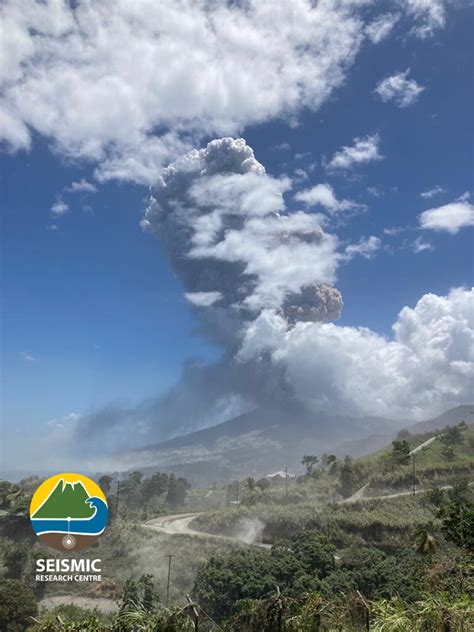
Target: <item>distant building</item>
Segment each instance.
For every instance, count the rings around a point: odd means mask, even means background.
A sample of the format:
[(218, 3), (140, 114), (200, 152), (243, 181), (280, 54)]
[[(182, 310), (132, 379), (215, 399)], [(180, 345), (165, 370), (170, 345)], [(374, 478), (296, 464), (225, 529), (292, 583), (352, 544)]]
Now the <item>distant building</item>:
[(288, 472), (287, 473), (283, 470), (270, 474), (266, 474), (266, 478), (274, 481), (283, 480), (286, 478), (291, 479), (295, 478), (295, 475)]

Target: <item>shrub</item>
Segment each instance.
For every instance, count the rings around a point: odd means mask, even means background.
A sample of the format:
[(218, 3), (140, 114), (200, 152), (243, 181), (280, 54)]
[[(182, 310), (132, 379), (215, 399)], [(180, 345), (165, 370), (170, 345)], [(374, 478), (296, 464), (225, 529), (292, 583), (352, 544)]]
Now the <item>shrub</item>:
[(36, 617), (38, 609), (34, 594), (31, 589), (25, 586), (19, 580), (0, 579), (0, 629), (3, 632), (23, 632), (32, 622), (31, 617)]

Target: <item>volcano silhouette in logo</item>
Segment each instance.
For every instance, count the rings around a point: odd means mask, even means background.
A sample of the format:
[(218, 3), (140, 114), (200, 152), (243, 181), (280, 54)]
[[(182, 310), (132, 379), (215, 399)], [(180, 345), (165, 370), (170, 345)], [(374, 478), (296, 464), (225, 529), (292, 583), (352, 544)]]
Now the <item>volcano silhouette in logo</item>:
[(94, 481), (78, 474), (63, 473), (49, 478), (37, 489), (32, 499), (30, 507), (30, 517), (33, 528), (36, 533), (45, 544), (60, 551), (80, 550), (95, 542), (105, 529), (108, 517), (108, 508), (106, 499), (102, 491)]

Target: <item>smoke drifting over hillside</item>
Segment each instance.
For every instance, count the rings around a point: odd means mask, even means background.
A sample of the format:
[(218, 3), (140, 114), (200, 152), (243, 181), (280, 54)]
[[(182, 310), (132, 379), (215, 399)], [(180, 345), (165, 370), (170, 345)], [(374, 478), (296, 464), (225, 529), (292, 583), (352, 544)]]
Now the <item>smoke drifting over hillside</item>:
[(191, 151), (163, 170), (153, 188), (141, 226), (160, 240), (174, 270), (183, 281), (187, 298), (201, 323), (203, 332), (222, 347), (222, 361), (210, 366), (186, 365), (181, 381), (162, 398), (116, 415), (93, 415), (80, 421), (90, 434), (107, 433), (108, 443), (124, 435), (124, 429), (142, 427), (142, 443), (225, 420), (250, 408), (294, 401), (310, 410), (392, 417), (420, 418), (468, 399), (472, 381), (474, 352), (472, 290), (454, 289), (445, 298), (427, 293), (414, 308), (404, 307), (393, 327), (395, 338), (391, 341), (365, 328), (337, 326), (334, 322), (342, 312), (342, 296), (334, 286), (338, 266), (348, 260), (335, 235), (324, 232), (325, 216), (301, 211), (288, 212), (283, 196), (292, 188), (289, 179), (270, 177), (243, 139), (222, 138), (209, 143), (205, 149)]

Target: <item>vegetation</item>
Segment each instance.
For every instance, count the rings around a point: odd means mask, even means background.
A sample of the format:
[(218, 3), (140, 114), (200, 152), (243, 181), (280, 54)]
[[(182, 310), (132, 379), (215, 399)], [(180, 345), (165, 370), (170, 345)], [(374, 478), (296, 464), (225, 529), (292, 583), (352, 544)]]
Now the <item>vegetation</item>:
[(263, 503), (248, 507), (242, 505), (199, 515), (192, 524), (204, 532), (234, 536), (238, 525), (243, 520), (251, 521), (257, 519), (264, 525), (262, 536), (263, 541), (272, 543), (282, 538), (287, 538), (299, 530), (316, 530), (329, 536), (336, 546), (343, 547), (360, 544), (381, 546), (387, 550), (394, 550), (406, 543), (407, 530), (434, 519), (435, 507), (428, 498), (407, 496), (397, 498), (364, 500), (355, 503), (323, 505), (301, 503), (297, 505), (279, 505)]
[[(469, 484), (473, 465), (474, 428), (461, 424), (435, 432), (436, 439), (416, 454), (416, 473), (414, 478), (412, 450), (433, 436), (402, 433), (385, 449), (362, 459), (339, 458), (331, 454), (302, 456), (305, 474), (293, 480), (246, 479), (204, 490), (190, 489), (187, 480), (161, 473), (130, 472), (121, 482), (106, 474), (99, 481), (108, 498), (112, 519), (104, 535), (89, 549), (92, 556), (101, 558), (105, 578), (99, 585), (54, 583), (38, 585), (35, 581), (35, 559), (62, 555), (43, 548), (29, 526), (28, 512), (29, 498), (41, 479), (27, 479), (17, 484), (0, 482), (0, 543), (1, 565), (0, 596), (0, 630), (8, 632), (102, 631), (107, 632), (191, 632), (198, 621), (200, 632), (355, 632), (368, 630), (383, 632), (468, 632), (474, 628), (473, 593), (474, 510), (473, 491)], [(201, 510), (192, 526), (206, 532), (239, 538), (245, 529), (267, 544), (267, 548), (245, 545), (234, 540), (195, 538), (184, 535), (168, 536), (137, 524), (163, 512)], [(88, 598), (93, 607), (92, 597), (106, 598), (117, 607), (107, 614), (71, 603), (38, 613), (37, 601), (45, 594), (73, 594)], [(173, 554), (168, 599), (168, 554)]]
[[(123, 480), (117, 481), (114, 492), (110, 491), (108, 496), (113, 515), (118, 511), (121, 516), (127, 516), (133, 518), (146, 519), (155, 515), (184, 506), (186, 499), (187, 493), (191, 486), (185, 478), (176, 478), (174, 474), (169, 474), (157, 472), (147, 477), (140, 471), (133, 471)], [(108, 481), (112, 477), (102, 477), (101, 480), (112, 490), (112, 481)]]
[(0, 579), (0, 630), (7, 632), (21, 632), (27, 628), (31, 622), (31, 617), (35, 616), (38, 610), (35, 596), (31, 589), (23, 585), (20, 581), (16, 580)]
[[(419, 488), (425, 489), (430, 487), (453, 484), (460, 479), (464, 479), (472, 475), (474, 468), (474, 427), (461, 423), (454, 426), (448, 426), (435, 432), (413, 435), (404, 430), (392, 444), (392, 449), (386, 449), (357, 461), (364, 467), (372, 493), (379, 495), (387, 492), (408, 490), (414, 484)], [(435, 436), (435, 440), (415, 454), (416, 475), (413, 479), (413, 457), (409, 456), (409, 452)]]

